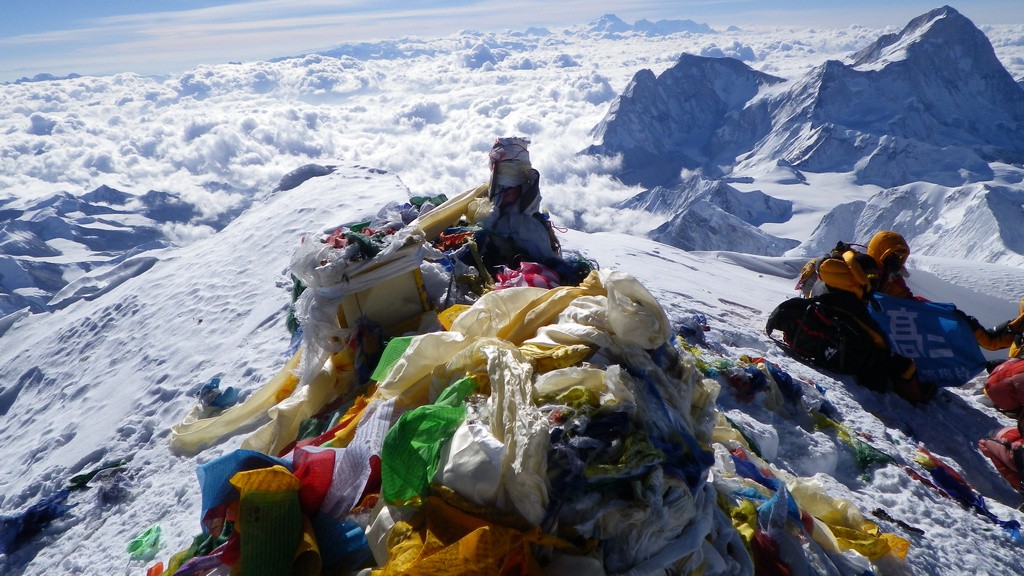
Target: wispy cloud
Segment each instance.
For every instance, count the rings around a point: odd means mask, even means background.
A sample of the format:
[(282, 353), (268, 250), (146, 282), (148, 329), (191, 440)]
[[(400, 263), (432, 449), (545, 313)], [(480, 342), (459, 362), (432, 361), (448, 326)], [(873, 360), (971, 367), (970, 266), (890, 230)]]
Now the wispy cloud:
[(537, 3), (464, 2), (460, 5), (435, 2), (387, 2), (379, 4), (309, 0), (297, 2), (267, 0), (180, 11), (169, 11), (112, 16), (87, 20), (78, 28), (0, 38), (0, 70), (37, 66), (40, 72), (59, 67), (69, 71), (80, 65), (85, 73), (115, 71), (107, 68), (116, 64), (119, 70), (151, 73), (176, 63), (186, 67), (191, 63), (257, 59), (288, 55), (354, 41), (367, 41), (408, 36), (427, 36), (469, 28), (488, 30), (551, 22), (548, 18), (580, 20), (579, 8), (559, 3), (557, 8), (539, 8)]
[[(177, 72), (199, 64), (261, 59), (300, 54), (350, 42), (373, 41), (411, 36), (430, 37), (449, 34), (465, 29), (492, 31), (540, 26), (554, 27), (581, 24), (611, 12), (626, 21), (686, 18), (715, 25), (764, 23), (802, 26), (837, 18), (837, 11), (847, 10), (847, 17), (838, 25), (873, 24), (863, 19), (869, 16), (893, 20), (892, 10), (876, 8), (880, 0), (864, 0), (853, 7), (837, 0), (821, 0), (809, 8), (803, 3), (781, 2), (765, 8), (763, 3), (746, 0), (641, 0), (627, 4), (611, 0), (574, 0), (551, 2), (544, 0), (416, 0), (372, 2), (349, 0), (263, 0), (244, 2), (226, 0), (221, 5), (185, 10), (126, 14), (85, 19), (75, 28), (0, 37), (0, 80), (42, 72), (100, 74), (128, 71), (150, 74)], [(930, 7), (929, 0), (908, 0), (897, 9), (911, 17)], [(989, 0), (985, 4), (998, 5), (1005, 0)]]

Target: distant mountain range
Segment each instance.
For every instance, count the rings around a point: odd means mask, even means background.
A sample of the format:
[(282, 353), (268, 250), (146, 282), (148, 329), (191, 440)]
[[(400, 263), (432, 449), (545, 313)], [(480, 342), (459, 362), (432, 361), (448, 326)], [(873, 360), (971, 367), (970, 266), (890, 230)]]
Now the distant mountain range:
[[(782, 168), (799, 180), (802, 173), (850, 173), (855, 184), (878, 186), (889, 191), (870, 203), (840, 206), (846, 226), (826, 226), (798, 251), (816, 253), (839, 233), (860, 237), (879, 227), (897, 227), (897, 222), (915, 222), (906, 231), (923, 241), (915, 243), (916, 251), (992, 261), (1024, 262), (1020, 233), (1024, 188), (986, 184), (994, 178), (993, 164), (1024, 164), (1024, 91), (1000, 63), (984, 33), (952, 7), (944, 6), (912, 20), (899, 33), (885, 35), (844, 62), (829, 60), (802, 78), (785, 80), (756, 71), (737, 59), (682, 55), (676, 65), (657, 77), (649, 70), (639, 71), (594, 132), (596, 142), (584, 153), (621, 158), (621, 180), (648, 188), (642, 198), (625, 204), (662, 212), (664, 206), (677, 206), (671, 220), (685, 220), (688, 204), (650, 198), (653, 193), (692, 198), (695, 179), (682, 179), (679, 173), (697, 171), (706, 179), (738, 179)], [(888, 198), (905, 198), (919, 181), (962, 191), (923, 203), (912, 200), (900, 211), (881, 209), (869, 216), (862, 211)], [(686, 249), (735, 249), (733, 236), (695, 241), (680, 233), (684, 225), (652, 230), (650, 237)], [(967, 230), (984, 229), (1001, 235), (1003, 244), (955, 241), (957, 227)], [(747, 235), (764, 239), (754, 253), (779, 255), (792, 248), (793, 243), (747, 230)], [(714, 209), (737, 217), (751, 228), (759, 226), (726, 206), (712, 204)], [(959, 224), (942, 215), (954, 212), (965, 213)], [(966, 211), (963, 202), (977, 202), (981, 205)], [(710, 207), (704, 205), (702, 221), (708, 220)]]
[[(145, 252), (169, 246), (168, 226), (177, 223), (205, 224), (218, 231), (239, 213), (241, 208), (221, 213), (214, 219), (204, 219), (195, 206), (172, 194), (153, 190), (138, 197), (104, 185), (79, 196), (64, 192), (40, 200), (21, 202), (13, 198), (0, 200), (0, 317), (21, 310), (37, 313), (62, 308), (76, 299), (95, 297), (101, 292), (97, 283), (91, 282), (84, 286), (80, 278), (96, 270), (107, 270), (104, 290), (114, 287), (110, 270), (130, 271), (129, 275), (116, 275), (121, 280), (144, 271), (153, 260), (137, 256)], [(80, 287), (80, 291), (68, 293), (68, 287)]]
[(672, 34), (681, 32), (700, 33), (714, 33), (713, 29), (706, 24), (686, 19), (664, 19), (653, 22), (643, 19), (636, 21), (633, 25), (628, 24), (613, 14), (606, 14), (588, 25), (587, 31), (594, 33), (616, 34), (632, 32), (653, 36)]

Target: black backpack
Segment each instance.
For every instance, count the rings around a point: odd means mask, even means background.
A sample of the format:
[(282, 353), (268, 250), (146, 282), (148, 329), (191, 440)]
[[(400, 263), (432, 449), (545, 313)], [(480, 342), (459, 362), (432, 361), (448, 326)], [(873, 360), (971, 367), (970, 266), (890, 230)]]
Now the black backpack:
[[(774, 309), (766, 323), (766, 334), (794, 356), (820, 368), (846, 374), (857, 374), (863, 371), (865, 360), (876, 353), (870, 336), (851, 315), (841, 310), (827, 306), (813, 298), (798, 298), (785, 300)], [(776, 329), (783, 333), (783, 342), (772, 335)]]

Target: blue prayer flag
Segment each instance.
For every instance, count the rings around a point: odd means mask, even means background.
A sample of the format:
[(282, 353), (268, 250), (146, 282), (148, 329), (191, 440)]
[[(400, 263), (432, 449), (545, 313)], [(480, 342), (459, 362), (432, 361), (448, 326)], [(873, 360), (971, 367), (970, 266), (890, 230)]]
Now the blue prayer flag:
[(920, 379), (942, 387), (960, 387), (983, 370), (986, 361), (974, 336), (973, 330), (953, 304), (929, 302), (880, 294), (876, 294), (873, 301), (880, 306), (869, 306), (871, 314), (887, 333), (894, 351), (915, 361)]

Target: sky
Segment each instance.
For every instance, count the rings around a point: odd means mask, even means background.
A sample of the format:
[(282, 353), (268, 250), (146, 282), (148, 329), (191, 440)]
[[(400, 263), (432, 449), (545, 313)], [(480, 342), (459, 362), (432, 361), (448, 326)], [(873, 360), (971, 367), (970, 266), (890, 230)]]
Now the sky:
[[(723, 381), (717, 409), (756, 440), (768, 465), (808, 489), (817, 487), (911, 544), (906, 559), (883, 558), (878, 574), (1020, 574), (1023, 546), (991, 521), (907, 473), (929, 474), (917, 459), (920, 445), (964, 475), (999, 519), (1024, 521), (1019, 497), (975, 446), (979, 437), (1013, 420), (984, 403), (982, 374), (922, 407), (856, 385), (851, 378), (817, 371), (784, 354), (764, 333), (765, 319), (777, 303), (796, 294), (793, 277), (807, 255), (763, 257), (726, 251), (689, 252), (642, 237), (668, 216), (613, 207), (640, 191), (612, 181), (599, 163), (578, 153), (638, 69), (666, 70), (680, 54), (754, 53), (758, 68), (797, 82), (825, 59), (840, 59), (876, 40), (880, 30), (847, 26), (840, 29), (610, 39), (582, 33), (554, 43), (545, 37), (425, 41), (422, 56), (395, 59), (309, 58), (205, 67), (183, 77), (153, 78), (124, 75), (5, 85), (0, 91), (0, 214), (16, 222), (2, 246), (0, 283), (12, 293), (54, 302), (52, 312), (31, 314), (24, 308), (0, 312), (0, 461), (12, 464), (0, 468), (0, 518), (19, 513), (65, 486), (69, 478), (121, 457), (132, 461), (69, 496), (70, 510), (0, 561), (1, 574), (144, 574), (149, 565), (187, 547), (200, 528), (202, 494), (195, 469), (255, 438), (254, 428), (272, 422), (264, 412), (248, 428), (193, 456), (171, 451), (170, 429), (188, 419), (197, 402), (193, 392), (216, 376), (247, 400), (285, 371), (291, 337), (284, 325), (291, 296), (291, 262), (302, 241), (345, 222), (363, 221), (411, 195), (457, 194), (486, 180), (488, 149), (496, 136), (527, 135), (543, 196), (564, 250), (578, 252), (607, 271), (620, 270), (638, 279), (674, 323), (705, 315), (710, 329), (700, 353), (705, 361), (739, 362), (742, 355), (767, 358), (802, 382), (818, 384), (848, 430), (896, 460), (861, 470), (850, 440), (808, 421), (815, 394), (799, 405), (780, 405), (766, 392), (749, 399)], [(922, 205), (893, 204), (900, 212), (885, 223), (933, 221), (942, 234), (914, 237), (908, 282), (915, 293), (937, 301), (958, 302), (989, 326), (1015, 315), (1024, 279), (1024, 254), (1004, 265), (948, 256), (958, 247), (996, 246), (983, 199), (1022, 188), (1021, 167), (996, 166), (991, 180), (966, 186), (910, 185), (926, 197)], [(772, 230), (781, 236), (805, 240), (834, 205), (874, 199), (877, 186), (856, 184), (854, 174), (795, 173), (774, 163), (737, 175), (735, 187), (794, 201), (794, 218)], [(76, 199), (105, 185), (134, 196), (163, 191), (196, 207), (197, 218), (180, 223), (173, 203), (147, 217), (108, 204), (76, 205)], [(1017, 77), (1024, 76), (1024, 32), (1015, 29), (990, 36)], [(148, 560), (128, 558), (127, 542), (154, 524), (163, 528), (158, 551)], [(274, 189), (288, 172), (312, 163), (339, 169), (286, 190)], [(125, 248), (125, 234), (152, 226), (169, 242)], [(436, 265), (425, 272), (431, 300), (440, 300), (448, 283)], [(56, 296), (31, 283), (39, 277), (69, 282)], [(728, 481), (736, 475), (720, 450), (714, 477)], [(914, 13), (881, 21), (880, 26), (902, 27)], [(40, 275), (18, 274), (17, 260)], [(1006, 246), (1022, 245), (1003, 229)], [(871, 514), (879, 509), (903, 525)]]
[[(628, 3), (608, 0), (574, 0), (559, 2), (540, 0), (459, 0), (455, 1), (411, 0), (364, 3), (356, 0), (147, 0), (132, 2), (80, 2), (76, 0), (3, 1), (0, 25), (0, 82), (43, 74), (103, 75), (121, 72), (134, 72), (147, 75), (177, 73), (197, 65), (245, 61), (303, 54), (343, 43), (450, 34), (463, 30), (496, 31), (541, 26), (561, 27), (582, 24), (610, 12), (630, 23), (640, 19), (688, 19), (722, 28), (731, 25), (762, 24), (808, 27), (880, 26), (906, 20), (940, 5), (939, 0), (907, 0), (895, 6), (885, 0), (868, 0), (852, 3), (841, 0), (791, 0), (772, 3), (736, 0), (641, 0)], [(965, 0), (953, 6), (979, 25), (1024, 23), (1024, 15), (1017, 0)]]

